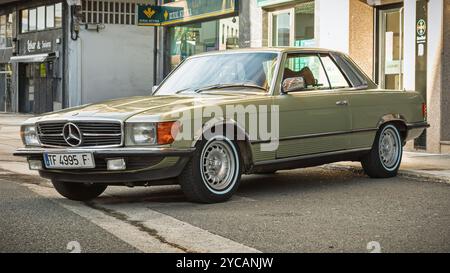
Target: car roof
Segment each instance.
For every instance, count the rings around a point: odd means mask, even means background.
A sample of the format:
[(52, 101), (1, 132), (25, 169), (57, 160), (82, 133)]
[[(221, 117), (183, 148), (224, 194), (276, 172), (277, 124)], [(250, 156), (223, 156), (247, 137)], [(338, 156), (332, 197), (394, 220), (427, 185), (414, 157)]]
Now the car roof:
[(313, 48), (293, 47), (263, 47), (259, 48), (252, 48), (232, 49), (224, 51), (213, 51), (201, 53), (193, 56), (192, 57), (209, 55), (222, 54), (244, 53), (255, 52), (263, 52), (286, 53), (338, 53), (342, 54), (342, 53), (335, 50), (333, 50), (322, 48)]

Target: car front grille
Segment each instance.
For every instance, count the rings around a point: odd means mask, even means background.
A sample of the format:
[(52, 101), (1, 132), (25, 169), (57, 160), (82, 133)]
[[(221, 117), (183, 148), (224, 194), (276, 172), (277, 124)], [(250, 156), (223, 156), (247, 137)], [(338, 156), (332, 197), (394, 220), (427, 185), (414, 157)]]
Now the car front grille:
[[(120, 146), (122, 143), (122, 138), (123, 134), (122, 130), (122, 126), (120, 122), (88, 122), (85, 121), (81, 122), (70, 122), (78, 127), (80, 132), (82, 135), (82, 143), (77, 147), (111, 147)], [(44, 146), (71, 147), (66, 141), (64, 137), (63, 130), (64, 126), (69, 122), (45, 122), (36, 124), (40, 141)]]

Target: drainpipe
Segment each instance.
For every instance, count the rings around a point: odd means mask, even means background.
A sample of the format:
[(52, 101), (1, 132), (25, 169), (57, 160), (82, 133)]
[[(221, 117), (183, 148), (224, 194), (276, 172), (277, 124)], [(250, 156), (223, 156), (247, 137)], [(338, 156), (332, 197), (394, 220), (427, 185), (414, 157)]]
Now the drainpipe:
[(153, 86), (156, 86), (157, 84), (157, 70), (158, 48), (158, 27), (154, 27), (154, 47), (153, 54), (154, 52), (153, 67)]

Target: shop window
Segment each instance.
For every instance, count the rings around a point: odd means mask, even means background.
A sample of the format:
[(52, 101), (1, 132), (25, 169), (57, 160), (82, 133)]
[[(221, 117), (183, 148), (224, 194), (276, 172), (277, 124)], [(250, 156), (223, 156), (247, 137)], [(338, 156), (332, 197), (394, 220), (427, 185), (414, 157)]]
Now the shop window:
[(1, 15), (0, 18), (0, 48), (8, 48), (12, 47), (12, 30), (13, 18), (13, 14), (8, 14), (6, 15)]
[(45, 28), (46, 22), (45, 9), (46, 11), (45, 6), (42, 6), (37, 8), (37, 30), (44, 30)]
[(36, 9), (30, 9), (29, 12), (29, 31), (36, 31), (36, 27), (37, 19), (36, 13), (37, 13)]
[(29, 22), (28, 18), (29, 12), (27, 9), (21, 11), (21, 32), (24, 33), (28, 32), (29, 30)]
[(62, 28), (62, 3), (58, 3), (54, 5), (41, 6), (31, 9), (25, 9), (20, 12), (21, 17), (21, 33), (25, 33), (35, 31), (40, 31), (48, 29), (58, 28)]
[(54, 5), (51, 5), (46, 7), (46, 27), (49, 28), (54, 28), (55, 26), (55, 9)]
[(291, 8), (274, 11), (269, 13), (269, 28), (270, 46), (288, 46), (307, 47), (311, 47), (315, 45), (314, 38), (315, 26), (314, 24), (315, 20), (314, 15), (315, 5), (314, 1), (309, 1), (297, 5)]
[(314, 12), (314, 2), (308, 2), (299, 5), (295, 7), (295, 29), (294, 46), (306, 47), (310, 46), (314, 46), (314, 41), (315, 35), (314, 37), (315, 28), (314, 21), (315, 23)]
[(13, 15), (12, 13), (8, 15), (7, 16), (6, 34), (6, 47), (12, 47), (13, 33), (13, 24), (14, 22)]
[(170, 67), (167, 67), (167, 73), (188, 57), (199, 53), (218, 50), (224, 50), (238, 48), (239, 18), (225, 18), (223, 19), (180, 26), (170, 27), (169, 30), (169, 52), (168, 52)]
[(1, 15), (0, 18), (0, 48), (5, 48), (6, 46), (6, 25), (7, 19), (6, 15)]
[(60, 3), (56, 4), (55, 5), (55, 14), (54, 19), (55, 23), (55, 27), (58, 28), (62, 27), (62, 4)]
[(272, 17), (272, 45), (275, 46), (290, 46), (291, 44), (290, 39), (291, 41), (291, 33), (290, 28), (291, 30), (291, 17), (292, 15), (290, 11), (286, 11), (288, 12), (282, 12), (273, 14)]

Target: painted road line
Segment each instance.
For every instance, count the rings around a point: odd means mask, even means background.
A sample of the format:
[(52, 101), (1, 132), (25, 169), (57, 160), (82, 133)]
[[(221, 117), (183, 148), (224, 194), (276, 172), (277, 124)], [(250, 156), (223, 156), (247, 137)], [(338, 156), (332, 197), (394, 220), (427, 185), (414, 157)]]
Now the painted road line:
[(160, 236), (173, 243), (186, 249), (190, 252), (197, 252), (202, 253), (206, 252), (217, 253), (260, 253), (260, 251), (215, 234), (169, 216), (150, 209), (143, 204), (135, 203), (118, 205), (106, 204), (97, 205), (109, 210), (116, 211), (122, 215), (126, 215), (129, 220), (137, 222), (152, 230), (156, 230)]
[(140, 228), (126, 222), (120, 220), (101, 211), (89, 207), (82, 203), (63, 199), (56, 193), (54, 189), (30, 184), (26, 184), (25, 186), (34, 192), (53, 201), (72, 212), (84, 218), (115, 236), (130, 245), (143, 252), (150, 253), (183, 253), (184, 251), (168, 244), (163, 243), (155, 237), (140, 229)]
[(259, 253), (260, 251), (202, 229), (181, 221), (170, 216), (157, 212), (146, 207), (141, 203), (104, 204), (92, 202), (87, 205), (79, 202), (76, 202), (61, 198), (57, 192), (53, 189), (36, 185), (27, 184), (26, 186), (34, 192), (51, 200), (61, 205), (65, 208), (79, 215), (114, 235), (118, 238), (139, 250), (147, 253), (174, 252), (245, 253)]

